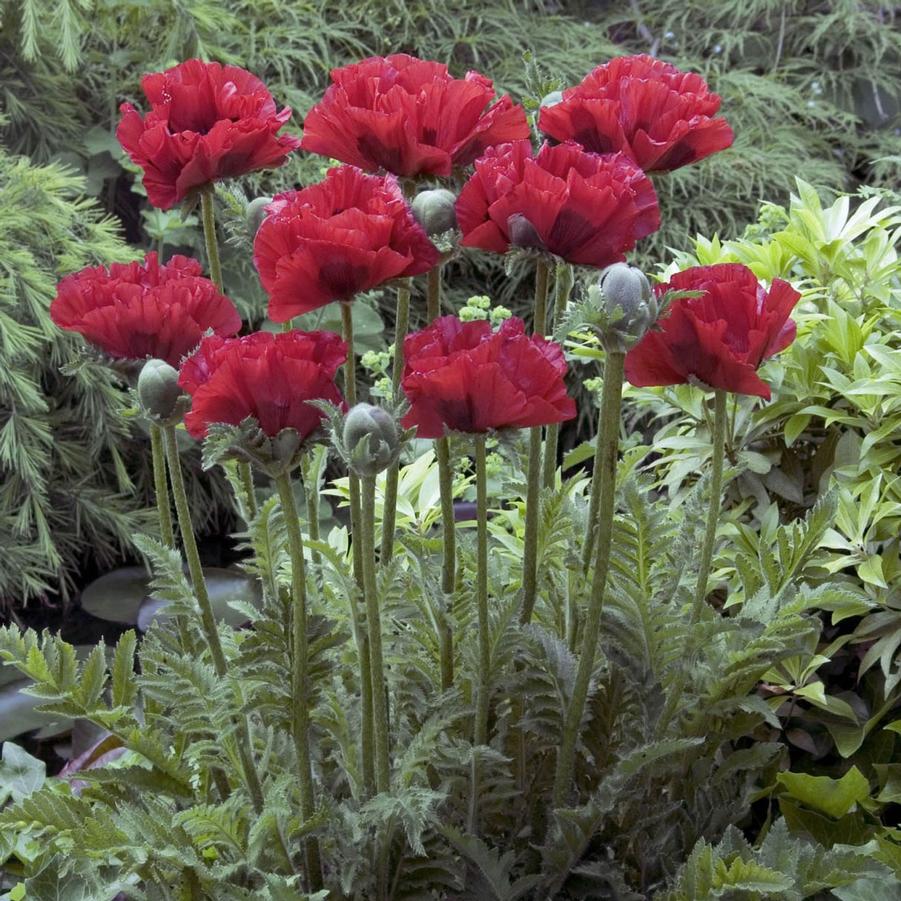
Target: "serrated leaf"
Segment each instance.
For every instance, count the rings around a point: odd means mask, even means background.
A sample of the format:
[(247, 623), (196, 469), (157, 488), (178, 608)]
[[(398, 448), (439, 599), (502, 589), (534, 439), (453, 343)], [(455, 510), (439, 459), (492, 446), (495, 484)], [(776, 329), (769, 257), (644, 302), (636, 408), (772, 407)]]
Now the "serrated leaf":
[(80, 702), (86, 710), (93, 710), (100, 699), (106, 683), (106, 668), (105, 645), (99, 644), (95, 646), (81, 670), (77, 694)]
[(112, 681), (111, 686), (111, 699), (113, 707), (130, 707), (133, 703), (137, 694), (137, 686), (134, 673), (134, 656), (137, 643), (136, 633), (132, 630), (128, 630), (119, 638), (114, 655), (111, 670)]

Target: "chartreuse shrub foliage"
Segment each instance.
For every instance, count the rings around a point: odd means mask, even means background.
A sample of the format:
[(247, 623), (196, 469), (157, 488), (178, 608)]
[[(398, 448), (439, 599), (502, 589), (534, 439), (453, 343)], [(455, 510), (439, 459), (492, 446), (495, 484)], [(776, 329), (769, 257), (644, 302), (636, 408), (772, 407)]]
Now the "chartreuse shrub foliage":
[[(800, 181), (787, 209), (769, 203), (740, 239), (725, 241), (698, 237), (691, 252), (677, 254), (672, 268), (729, 261), (746, 263), (760, 279), (789, 278), (804, 295), (795, 315), (800, 334), (788, 350), (766, 365), (771, 383), (777, 387), (772, 403), (761, 405), (744, 398), (733, 404), (729, 455), (737, 471), (730, 491), (735, 502), (733, 518), (722, 529), (729, 538), (715, 564), (720, 582), (729, 586), (727, 605), (740, 605), (775, 578), (766, 574), (784, 554), (779, 541), (779, 523), (795, 518), (829, 492), (835, 496), (836, 516), (815, 546), (806, 566), (822, 580), (838, 576), (843, 590), (824, 606), (838, 630), (816, 666), (783, 668), (773, 680), (783, 687), (774, 702), (795, 699), (795, 724), (804, 727), (813, 707), (812, 737), (800, 735), (805, 747), (813, 740), (821, 753), (834, 743), (842, 757), (856, 752), (898, 702), (901, 679), (899, 585), (901, 566), (898, 535), (901, 524), (901, 453), (897, 441), (901, 428), (901, 265), (897, 249), (901, 228), (901, 207), (895, 193), (866, 191), (856, 198), (843, 195), (825, 205), (811, 185)], [(633, 417), (646, 423), (657, 458), (650, 470), (674, 503), (680, 503), (709, 456), (700, 392), (687, 385), (669, 389), (629, 389)], [(818, 668), (840, 655), (857, 681), (833, 695)]]

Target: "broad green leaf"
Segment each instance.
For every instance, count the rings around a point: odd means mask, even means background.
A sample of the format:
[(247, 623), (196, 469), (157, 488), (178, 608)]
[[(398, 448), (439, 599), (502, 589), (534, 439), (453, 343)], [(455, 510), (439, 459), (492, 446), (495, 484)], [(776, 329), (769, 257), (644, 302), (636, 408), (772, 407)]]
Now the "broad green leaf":
[(800, 773), (784, 772), (777, 775), (777, 782), (785, 788), (790, 795), (814, 810), (823, 812), (836, 819), (840, 818), (851, 811), (858, 804), (869, 799), (869, 784), (867, 778), (853, 765), (846, 774), (837, 780), (824, 776), (816, 776)]
[(46, 766), (44, 762), (32, 756), (21, 747), (10, 741), (4, 741), (0, 763), (0, 807), (10, 799), (14, 802), (29, 796), (43, 784), (46, 777)]

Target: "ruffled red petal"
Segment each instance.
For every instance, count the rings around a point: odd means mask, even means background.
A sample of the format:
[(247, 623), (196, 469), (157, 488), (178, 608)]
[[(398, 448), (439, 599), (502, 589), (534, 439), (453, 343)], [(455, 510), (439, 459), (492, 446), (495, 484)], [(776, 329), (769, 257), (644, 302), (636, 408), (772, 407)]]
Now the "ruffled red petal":
[(437, 264), (440, 254), (413, 216), (394, 178), (366, 175), (355, 167), (345, 166), (331, 169), (323, 181), (299, 191), (291, 191), (277, 196), (267, 208), (267, 215), (257, 233), (254, 245), (254, 259), (262, 284), (270, 295), (269, 316), (276, 321), (284, 321), (337, 300), (351, 300), (355, 295), (397, 278), (422, 274)]
[(299, 139), (277, 133), (291, 116), (290, 108), (277, 112), (271, 95), (259, 79), (242, 69), (194, 59), (166, 71), (145, 76), (141, 83), (151, 108), (143, 118), (130, 103), (121, 105), (122, 118), (115, 134), (132, 161), (144, 169), (144, 185), (151, 203), (162, 209), (170, 208), (198, 188), (214, 181), (281, 165), (299, 145)]
[(732, 130), (724, 119), (714, 117), (720, 106), (720, 97), (711, 92), (701, 76), (683, 72), (670, 64), (647, 56), (618, 57), (590, 72), (579, 85), (564, 92), (563, 101), (540, 110), (539, 127), (543, 133), (559, 141), (574, 140), (590, 151), (604, 153), (619, 151), (627, 155), (646, 171), (668, 171), (696, 162), (731, 146), (734, 139)]
[(335, 374), (346, 358), (347, 347), (338, 335), (325, 332), (293, 331), (278, 334), (260, 332), (236, 339), (206, 338), (194, 354), (181, 367), (179, 383), (192, 397), (192, 408), (185, 418), (186, 428), (198, 440), (205, 436), (211, 424), (218, 423), (237, 425), (249, 417), (254, 418), (266, 434), (273, 437), (286, 428), (294, 428), (303, 440), (319, 427), (324, 415), (310, 400), (325, 400), (343, 407), (343, 399), (334, 382)]
[(412, 407), (403, 422), (406, 427), (416, 426), (420, 437), (435, 438), (450, 430), (468, 433), (483, 433), (491, 430), (530, 427), (564, 421), (575, 415), (575, 403), (567, 394), (564, 382), (566, 366), (562, 351), (558, 345), (537, 336), (526, 336), (522, 319), (508, 318), (496, 332), (484, 321), (462, 322), (454, 316), (440, 317), (428, 328), (408, 336), (405, 342), (405, 371), (401, 385)]
[(111, 357), (132, 359), (159, 358), (176, 367), (184, 356), (196, 347), (203, 335), (210, 331), (218, 335), (233, 335), (241, 328), (241, 319), (233, 304), (207, 279), (200, 277), (201, 266), (196, 260), (176, 255), (165, 265), (159, 265), (156, 253), (149, 253), (144, 262), (88, 268), (62, 279), (50, 309), (52, 319), (60, 327), (80, 334)]
[(501, 142), (528, 138), (529, 128), (524, 110), (505, 96), (493, 104), (494, 92), (491, 80), (472, 72), (462, 79), (452, 78), (444, 64), (420, 60), (403, 53), (384, 57), (374, 57), (331, 71), (332, 84), (306, 117), (301, 148), (352, 164), (368, 172), (383, 171), (406, 177), (425, 175), (449, 175), (454, 166), (467, 166), (488, 147)]
[(668, 284), (657, 286), (658, 295), (670, 290), (692, 290), (705, 292), (698, 297), (674, 301), (664, 318), (626, 356), (626, 378), (636, 386), (668, 385), (698, 381), (717, 389), (769, 398), (770, 388), (757, 374), (757, 369), (764, 360), (788, 346), (795, 337), (795, 327), (789, 316), (801, 295), (784, 281), (775, 279), (769, 293), (762, 288), (751, 270), (740, 264), (719, 264), (688, 269), (674, 275)]
[(527, 141), (490, 148), (475, 164), (475, 172), (465, 184), (456, 204), (458, 224), (462, 232), (462, 245), (502, 253), (514, 246), (536, 246), (569, 262), (601, 268), (623, 259), (623, 254), (639, 240), (659, 228), (660, 216), (655, 192), (647, 176), (623, 155), (600, 155), (587, 153), (573, 142), (554, 146), (545, 144), (534, 157)]

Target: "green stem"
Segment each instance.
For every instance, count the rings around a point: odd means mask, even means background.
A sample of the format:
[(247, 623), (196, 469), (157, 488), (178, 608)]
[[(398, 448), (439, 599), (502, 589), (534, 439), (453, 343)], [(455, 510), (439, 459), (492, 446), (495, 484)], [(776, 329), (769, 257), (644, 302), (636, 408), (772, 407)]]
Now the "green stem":
[[(398, 286), (397, 293), (396, 324), (395, 329), (395, 347), (392, 374), (393, 401), (397, 403), (404, 366), (403, 346), (409, 327), (409, 319), (411, 288), (410, 280), (406, 279)], [(380, 562), (385, 565), (393, 556), (396, 521), (397, 501), (400, 462), (396, 459), (387, 470), (382, 521), (382, 538), (380, 552)]]
[(441, 290), (442, 272), (443, 264), (438, 264), (427, 273), (427, 319), (430, 323), (441, 316)]
[[(490, 630), (488, 608), (488, 569), (486, 443), (485, 435), (474, 435), (477, 508), (477, 579), (476, 592), (478, 627), (479, 666), (476, 693), (476, 708), (474, 728), (474, 746), (487, 745), (488, 739), (490, 648)], [(480, 765), (473, 757), (469, 831), (474, 834), (477, 830), (478, 818), (478, 799), (480, 791)]]
[(536, 262), (535, 283), (535, 302), (533, 322), (533, 334), (544, 336), (546, 329), (548, 293), (549, 289), (550, 265), (541, 258)]
[[(193, 588), (200, 610), (201, 625), (213, 662), (218, 677), (224, 679), (227, 674), (227, 664), (204, 577), (193, 528), (184, 480), (180, 463), (175, 428), (172, 424), (162, 428), (173, 495), (186, 559)], [(262, 811), (264, 802), (261, 783), (253, 759), (249, 723), (246, 716), (240, 716), (238, 720), (237, 744), (244, 775), (254, 808), (257, 813)]]
[[(352, 620), (355, 626), (355, 639), (358, 651), (361, 687), (361, 758), (364, 796), (370, 797), (375, 791), (374, 759), (373, 698), (369, 642), (365, 631), (360, 624), (360, 615), (356, 608), (357, 601), (352, 598)], [(359, 478), (351, 471), (348, 478), (350, 507), (351, 543), (354, 577), (358, 590), (363, 593), (362, 515)], [(345, 397), (350, 408), (356, 404), (356, 379), (353, 318), (350, 303), (340, 303), (344, 339), (348, 349), (348, 355), (344, 370)]]
[(201, 202), (203, 229), (208, 262), (210, 273), (210, 277), (221, 293), (223, 290), (223, 282), (221, 264), (216, 236), (214, 207), (215, 189), (211, 182), (201, 190)]
[[(443, 550), (442, 573), (442, 592), (444, 596), (444, 620), (440, 627), (439, 639), (441, 663), (441, 682), (443, 691), (453, 686), (454, 676), (454, 643), (452, 619), (453, 598), (456, 580), (456, 533), (453, 490), (453, 470), (450, 457), (450, 443), (447, 437), (436, 439), (435, 450), (438, 468), (441, 509)], [(442, 263), (429, 270), (427, 277), (427, 318), (430, 323), (441, 316)]]
[(248, 462), (240, 461), (237, 464), (238, 473), (243, 489), (245, 510), (248, 518), (248, 524), (256, 518), (258, 510), (257, 506), (251, 466)]
[(170, 548), (175, 548), (174, 534), (167, 479), (165, 457), (161, 428), (155, 423), (150, 423), (150, 431), (154, 484), (159, 520), (161, 540), (163, 544)]
[[(605, 436), (605, 419), (602, 400), (602, 405), (599, 413), (598, 424), (595, 439), (596, 446), (593, 461), (591, 489), (587, 522), (588, 530), (583, 548), (583, 571), (588, 572), (593, 559), (594, 545), (597, 534), (599, 520), (598, 515), (602, 482), (598, 475), (601, 471), (604, 448), (604, 441), (613, 436)], [(612, 354), (608, 354), (604, 375), (604, 392), (607, 388), (607, 379), (609, 362)], [(617, 440), (619, 432), (619, 418), (613, 424), (617, 432)], [(620, 378), (619, 392), (623, 386)]]
[(456, 582), (456, 531), (453, 492), (453, 470), (450, 457), (450, 443), (448, 438), (444, 437), (436, 440), (435, 447), (438, 467), (441, 508), (443, 549), (442, 574), (442, 591), (444, 599), (444, 620), (441, 625), (439, 635), (441, 662), (441, 678), (443, 691), (453, 686), (454, 677), (453, 601)]
[(725, 445), (727, 391), (716, 389), (714, 399), (714, 420), (710, 490), (710, 501), (700, 562), (691, 615), (691, 625), (695, 626), (700, 620), (707, 593), (707, 584), (711, 567), (721, 506), (722, 483)]
[[(552, 334), (557, 329), (565, 312), (573, 285), (572, 267), (566, 263), (559, 263), (556, 268), (554, 310)], [(555, 486), (557, 462), (557, 452), (559, 436), (560, 424), (555, 423), (547, 427), (546, 439), (544, 453), (544, 465), (543, 482), (545, 489), (551, 490)]]
[(657, 735), (664, 735), (681, 700), (691, 662), (697, 650), (697, 644), (694, 634), (701, 618), (707, 594), (707, 589), (722, 502), (722, 485), (725, 451), (727, 391), (717, 389), (715, 393), (709, 505), (704, 538), (699, 561), (699, 567), (690, 616), (688, 645), (682, 659), (682, 664), (668, 692), (667, 700), (657, 724)]
[[(176, 548), (166, 469), (166, 457), (161, 426), (151, 422), (150, 432), (155, 493), (160, 525), (161, 542), (167, 547)], [(185, 652), (189, 654), (193, 653), (193, 641), (184, 616), (175, 617), (176, 627), (181, 645)], [(227, 782), (223, 782), (224, 777), (220, 770), (214, 769), (213, 774), (220, 793), (225, 789), (225, 797), (229, 796)]]
[[(311, 542), (318, 542), (320, 538), (320, 525), (319, 521), (320, 507), (320, 466), (315, 450), (305, 456), (302, 466), (302, 480), (304, 488), (308, 532)], [(311, 558), (318, 574), (321, 563), (321, 554), (314, 549), (311, 553)]]
[[(290, 475), (283, 473), (275, 479), (287, 534), (292, 576), (291, 659), (292, 664), (291, 695), (293, 702), (292, 732), (299, 768), (300, 811), (303, 821), (311, 819), (315, 811), (315, 796), (312, 775), (312, 764), (310, 746), (309, 648), (307, 626), (306, 576), (302, 535)], [(305, 841), (305, 849), (308, 878), (313, 892), (323, 887), (318, 842), (313, 836)]]
[[(519, 621), (524, 625), (529, 623), (533, 613), (537, 595), (538, 562), (537, 558), (540, 509), (542, 429), (537, 426), (529, 430), (529, 447), (523, 559), (523, 602)], [(533, 332), (542, 336), (545, 330), (549, 272), (549, 265), (540, 258), (536, 265), (535, 310)]]
[(576, 677), (570, 702), (566, 712), (563, 734), (558, 754), (553, 793), (553, 805), (558, 808), (565, 802), (573, 777), (576, 747), (593, 669), (600, 630), (606, 585), (609, 568), (614, 518), (616, 477), (618, 453), (620, 413), (625, 354), (608, 351), (601, 409), (601, 427), (598, 441), (601, 448), (599, 469), (592, 476), (601, 483), (597, 519), (596, 555), (591, 591), (583, 633)]
[(362, 521), (364, 592), (369, 640), (372, 693), (375, 733), (376, 786), (378, 793), (387, 792), (390, 788), (390, 767), (386, 685), (383, 658), (381, 625), (376, 576), (375, 541), (375, 476), (362, 478)]

